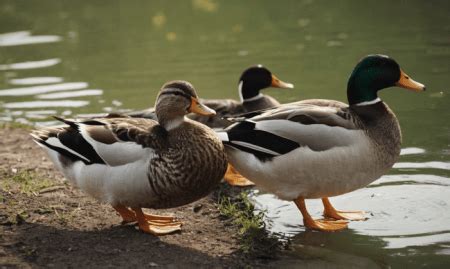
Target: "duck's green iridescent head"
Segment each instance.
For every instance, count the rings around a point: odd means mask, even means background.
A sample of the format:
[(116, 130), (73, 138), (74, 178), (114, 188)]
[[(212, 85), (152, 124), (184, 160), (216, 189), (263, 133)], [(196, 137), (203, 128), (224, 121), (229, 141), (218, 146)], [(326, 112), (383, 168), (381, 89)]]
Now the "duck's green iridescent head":
[(383, 55), (369, 55), (365, 57), (357, 64), (349, 78), (347, 88), (347, 95), (349, 104), (354, 105), (375, 102), (378, 100), (377, 92), (382, 89), (394, 86), (398, 86), (415, 91), (424, 91), (426, 86), (413, 80), (401, 70), (399, 64), (393, 59)]

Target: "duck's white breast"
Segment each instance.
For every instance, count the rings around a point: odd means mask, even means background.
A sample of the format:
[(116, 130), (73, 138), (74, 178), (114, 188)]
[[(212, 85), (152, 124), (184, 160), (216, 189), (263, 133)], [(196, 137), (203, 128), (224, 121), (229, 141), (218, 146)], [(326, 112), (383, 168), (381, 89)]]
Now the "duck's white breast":
[(286, 200), (292, 200), (299, 197), (308, 198), (318, 198), (339, 195), (365, 186), (379, 177), (385, 172), (386, 168), (381, 167), (377, 156), (374, 151), (373, 146), (364, 132), (354, 130), (352, 137), (352, 144), (336, 147), (321, 151), (314, 151), (307, 147), (300, 147), (286, 154), (275, 157), (270, 160), (263, 162), (252, 154), (229, 147), (227, 149), (229, 160), (242, 175), (255, 182), (257, 186)]

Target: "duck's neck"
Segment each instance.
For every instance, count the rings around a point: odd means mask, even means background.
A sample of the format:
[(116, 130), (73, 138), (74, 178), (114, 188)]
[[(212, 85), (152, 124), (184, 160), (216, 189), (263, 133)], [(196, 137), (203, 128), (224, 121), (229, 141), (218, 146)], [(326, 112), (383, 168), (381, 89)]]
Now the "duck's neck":
[(261, 89), (255, 87), (248, 83), (245, 83), (242, 79), (239, 83), (238, 88), (241, 103), (242, 102), (249, 102), (257, 100), (263, 97), (263, 96), (260, 92)]
[(370, 80), (363, 77), (351, 77), (348, 82), (347, 89), (347, 96), (349, 105), (361, 106), (370, 105), (380, 102), (382, 100), (378, 97), (377, 93), (380, 89), (374, 86), (374, 85)]
[(185, 114), (184, 112), (170, 109), (170, 107), (166, 106), (157, 106), (156, 109), (156, 115), (158, 119), (159, 124), (166, 130), (169, 131), (174, 129), (180, 126), (185, 120)]
[(170, 119), (164, 119), (162, 120), (158, 118), (159, 120), (160, 125), (167, 131), (170, 131), (177, 128), (178, 127), (185, 121), (185, 116), (181, 116), (183, 117), (179, 117)]

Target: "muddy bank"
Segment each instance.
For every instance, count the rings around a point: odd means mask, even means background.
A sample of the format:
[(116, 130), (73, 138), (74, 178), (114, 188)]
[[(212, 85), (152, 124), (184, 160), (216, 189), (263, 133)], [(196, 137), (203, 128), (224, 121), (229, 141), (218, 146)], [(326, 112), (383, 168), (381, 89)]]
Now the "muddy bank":
[(140, 232), (132, 225), (120, 225), (121, 219), (110, 206), (101, 204), (79, 191), (63, 180), (62, 175), (56, 171), (42, 150), (30, 140), (28, 130), (2, 127), (0, 131), (0, 221), (0, 268), (26, 268), (53, 267), (57, 268), (78, 267), (93, 267), (97, 268), (114, 267), (150, 267), (154, 266), (175, 267), (183, 266), (194, 267), (244, 267), (248, 266), (259, 267), (267, 265), (267, 259), (250, 258), (248, 254), (243, 254), (239, 246), (238, 229), (231, 219), (224, 218), (220, 213), (215, 202), (217, 196), (213, 194), (192, 204), (171, 210), (159, 210), (157, 214), (173, 214), (180, 218), (184, 224), (182, 232), (161, 237), (157, 237)]

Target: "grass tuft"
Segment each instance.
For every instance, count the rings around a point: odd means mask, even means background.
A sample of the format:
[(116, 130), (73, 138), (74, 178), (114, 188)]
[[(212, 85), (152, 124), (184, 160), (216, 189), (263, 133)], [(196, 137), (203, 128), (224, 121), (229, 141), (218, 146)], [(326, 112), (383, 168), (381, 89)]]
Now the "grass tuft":
[(244, 253), (250, 256), (260, 258), (271, 259), (276, 258), (277, 253), (284, 247), (282, 242), (273, 235), (269, 234), (265, 228), (265, 224), (264, 220), (265, 214), (264, 212), (255, 212), (255, 208), (248, 196), (248, 191), (231, 187), (223, 183), (217, 196), (218, 206), (220, 214), (226, 219), (231, 219), (234, 225), (238, 225), (239, 231), (240, 250)]
[(11, 176), (7, 176), (0, 181), (0, 187), (5, 190), (10, 191), (17, 191), (21, 193), (29, 195), (33, 194), (37, 194), (41, 190), (53, 186), (54, 182), (46, 178), (39, 177), (37, 174), (29, 171), (20, 171), (15, 174)]

